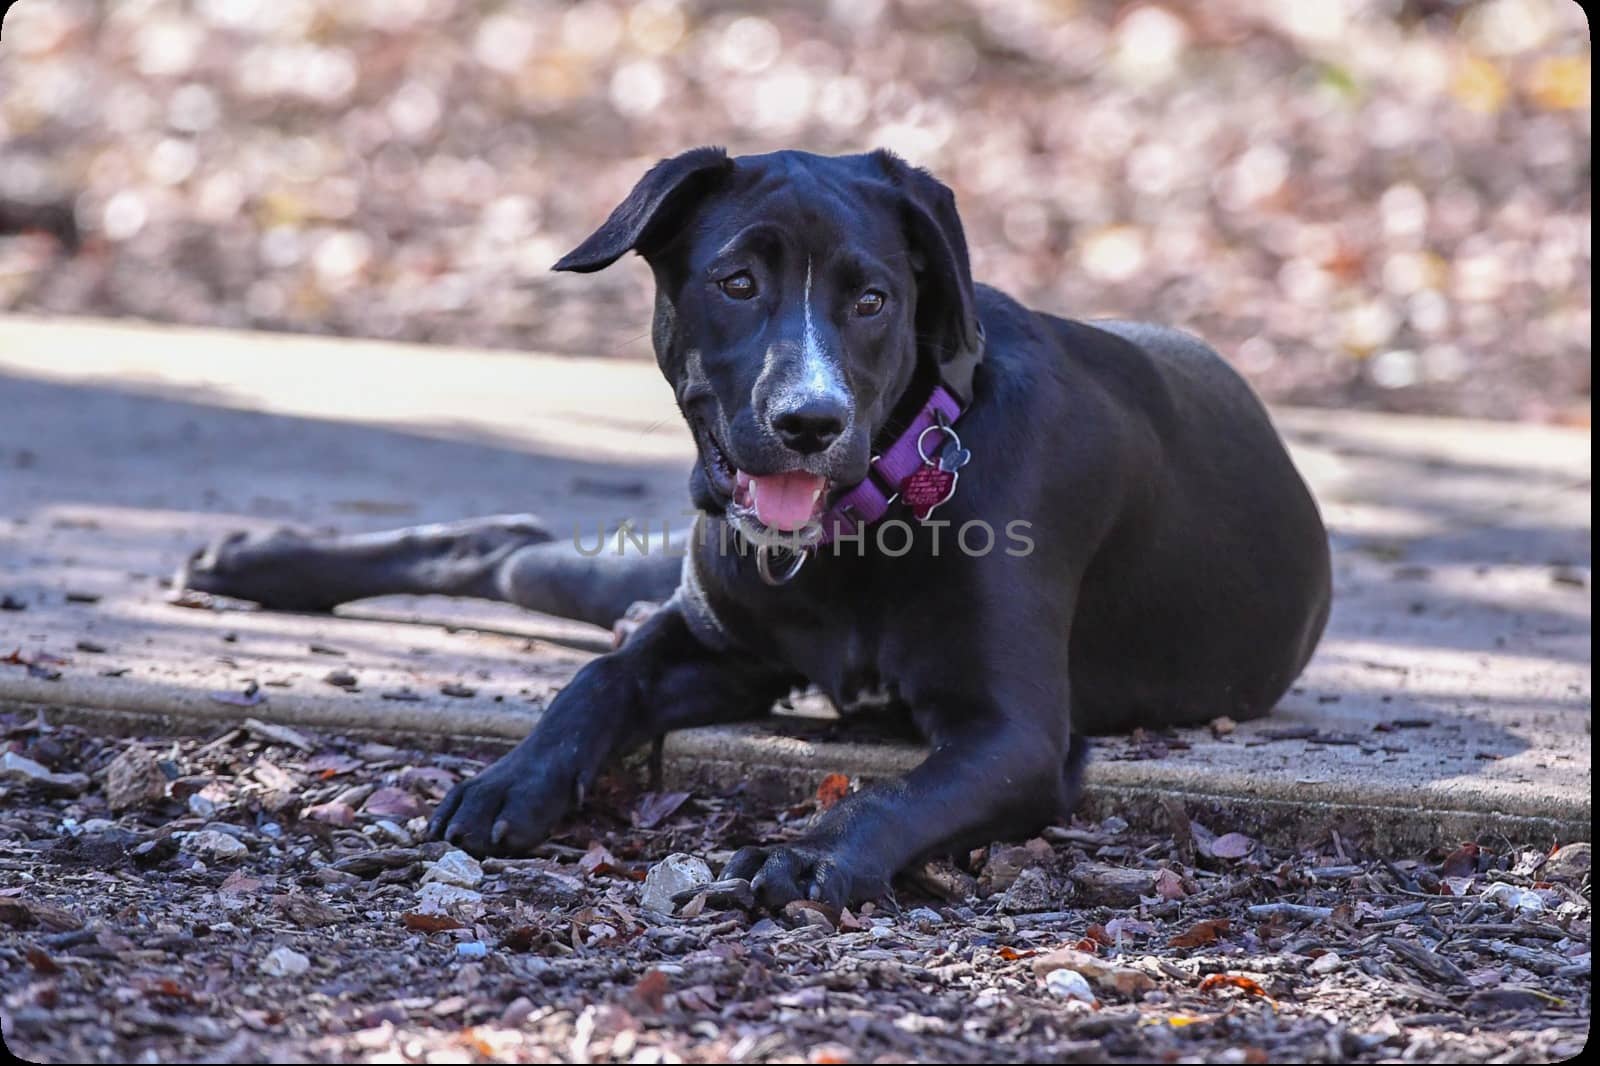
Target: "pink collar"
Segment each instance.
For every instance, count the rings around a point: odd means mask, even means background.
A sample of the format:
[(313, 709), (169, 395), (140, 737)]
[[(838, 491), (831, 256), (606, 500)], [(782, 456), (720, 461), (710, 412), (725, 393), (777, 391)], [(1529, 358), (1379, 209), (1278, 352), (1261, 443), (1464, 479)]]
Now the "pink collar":
[(894, 502), (901, 499), (911, 507), (918, 520), (926, 520), (937, 507), (953, 496), (959, 469), (969, 457), (952, 427), (964, 410), (955, 396), (942, 384), (938, 384), (910, 424), (889, 447), (871, 461), (867, 477), (837, 499), (821, 520), (823, 531), (821, 543), (829, 543), (837, 537), (853, 536), (883, 517)]

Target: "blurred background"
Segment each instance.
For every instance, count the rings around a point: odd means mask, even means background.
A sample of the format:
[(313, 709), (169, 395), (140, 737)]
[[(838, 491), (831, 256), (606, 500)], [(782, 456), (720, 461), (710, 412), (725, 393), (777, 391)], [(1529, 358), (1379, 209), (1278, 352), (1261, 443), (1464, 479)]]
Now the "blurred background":
[(700, 0), (116, 0), (22, 0), (6, 12), (0, 44), (0, 308), (648, 358), (649, 276), (636, 264), (586, 278), (550, 274), (547, 266), (594, 227), (654, 159), (706, 142), (743, 154), (790, 146), (831, 153), (889, 146), (955, 187), (979, 278), (1055, 313), (1150, 318), (1203, 333), (1275, 402), (1589, 424), (1591, 46), (1584, 12), (1570, 0), (1208, 0), (1204, 3), (1091, 0), (827, 0), (759, 5)]

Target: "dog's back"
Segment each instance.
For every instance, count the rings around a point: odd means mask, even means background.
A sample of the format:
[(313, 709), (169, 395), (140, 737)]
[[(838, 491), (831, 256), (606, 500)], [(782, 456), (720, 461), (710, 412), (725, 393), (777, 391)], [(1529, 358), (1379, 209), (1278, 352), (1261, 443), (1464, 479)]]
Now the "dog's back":
[(1107, 390), (1122, 417), (1147, 429), (1154, 448), (1123, 493), (1127, 502), (1116, 536), (1108, 539), (1085, 574), (1070, 653), (1076, 724), (1088, 732), (1118, 731), (1148, 722), (1195, 723), (1225, 712), (1237, 719), (1267, 714), (1310, 658), (1326, 624), (1331, 597), (1331, 567), (1327, 538), (1317, 507), (1257, 395), (1214, 349), (1190, 334), (1158, 325), (1124, 321), (1073, 322), (1051, 318), (1062, 353), (1074, 372), (1118, 382)]

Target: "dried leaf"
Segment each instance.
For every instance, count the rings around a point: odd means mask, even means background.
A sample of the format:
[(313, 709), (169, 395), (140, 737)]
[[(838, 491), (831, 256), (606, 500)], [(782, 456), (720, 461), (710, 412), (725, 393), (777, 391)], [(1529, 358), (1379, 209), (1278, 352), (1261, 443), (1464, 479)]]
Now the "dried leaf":
[(1187, 930), (1171, 938), (1168, 942), (1169, 946), (1179, 948), (1192, 948), (1208, 946), (1230, 931), (1232, 921), (1224, 918), (1203, 920), (1196, 923)]
[(1451, 86), (1451, 91), (1457, 100), (1470, 109), (1491, 114), (1499, 111), (1504, 105), (1508, 92), (1506, 80), (1494, 63), (1484, 58), (1473, 55), (1467, 55), (1462, 58)]
[(418, 798), (408, 791), (392, 786), (387, 786), (374, 791), (363, 804), (361, 809), (364, 814), (404, 821), (426, 813), (426, 807)]
[(661, 1013), (665, 998), (670, 990), (670, 982), (666, 974), (658, 969), (650, 968), (634, 986), (630, 992), (630, 997), (635, 1007), (650, 1013)]
[(303, 767), (306, 772), (325, 777), (346, 773), (362, 767), (364, 765), (362, 761), (347, 755), (332, 753), (325, 753), (314, 756), (306, 761)]
[(1591, 61), (1586, 53), (1541, 58), (1535, 65), (1529, 77), (1527, 86), (1528, 94), (1539, 107), (1548, 110), (1572, 110), (1588, 106), (1590, 99), (1591, 77)]
[(679, 810), (689, 797), (688, 792), (650, 792), (641, 796), (631, 812), (631, 822), (637, 829), (654, 829)]
[(829, 809), (845, 797), (850, 792), (850, 778), (843, 774), (833, 773), (826, 776), (819, 785), (816, 795), (818, 806), (823, 809)]
[(1254, 996), (1266, 998), (1267, 994), (1258, 982), (1244, 975), (1220, 973), (1209, 975), (1203, 979), (1199, 987), (1200, 992), (1207, 992), (1225, 988), (1235, 988)]
[(466, 928), (466, 924), (449, 915), (409, 911), (402, 914), (402, 922), (407, 929), (427, 933), (431, 933)]
[[(1168, 868), (1163, 868), (1157, 873), (1154, 883), (1154, 891), (1161, 899), (1170, 901), (1184, 898), (1187, 894), (1182, 882), (1182, 878), (1174, 871)], [(1111, 931), (1108, 925), (1108, 933)], [(1113, 936), (1117, 935), (1112, 931)]]
[(602, 844), (594, 843), (578, 863), (579, 871), (590, 877), (613, 876), (641, 882), (647, 875), (647, 871), (636, 871), (627, 865), (620, 862)]
[(1463, 844), (1448, 856), (1440, 865), (1437, 872), (1441, 877), (1472, 877), (1477, 873), (1479, 861), (1482, 850), (1480, 846), (1474, 843), (1469, 842)]

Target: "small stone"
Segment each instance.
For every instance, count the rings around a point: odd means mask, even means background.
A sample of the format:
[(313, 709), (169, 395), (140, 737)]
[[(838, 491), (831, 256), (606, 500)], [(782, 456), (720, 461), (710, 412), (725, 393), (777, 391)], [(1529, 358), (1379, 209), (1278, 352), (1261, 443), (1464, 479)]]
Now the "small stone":
[(1049, 971), (1044, 978), (1046, 988), (1051, 994), (1064, 999), (1079, 1001), (1090, 1004), (1095, 1003), (1095, 996), (1089, 981), (1081, 974), (1073, 970), (1064, 968)]
[(284, 946), (276, 948), (267, 955), (260, 967), (260, 972), (269, 977), (291, 977), (305, 974), (310, 969), (310, 961), (308, 957), (290, 948)]
[(906, 916), (909, 921), (918, 926), (936, 926), (944, 923), (944, 918), (938, 912), (926, 907), (917, 907), (908, 912)]
[(424, 885), (417, 891), (415, 913), (430, 915), (446, 915), (453, 916), (452, 912), (459, 910), (475, 911), (482, 901), (482, 895), (478, 891), (440, 882), (433, 882)]
[(335, 800), (307, 808), (303, 813), (303, 819), (347, 828), (355, 825), (355, 810), (347, 804)]
[(511, 1029), (519, 1028), (534, 1012), (537, 1008), (533, 1001), (527, 997), (519, 997), (506, 1006), (499, 1019), (501, 1025)]
[(932, 860), (909, 868), (905, 875), (913, 884), (931, 894), (953, 903), (961, 903), (977, 893), (977, 882), (971, 875), (957, 868), (947, 860)]
[(1580, 882), (1591, 870), (1592, 845), (1588, 842), (1576, 842), (1565, 845), (1554, 853), (1539, 872), (1539, 876), (1546, 880), (1571, 884)]
[(249, 849), (244, 843), (233, 836), (218, 830), (207, 829), (190, 832), (183, 840), (183, 849), (196, 856), (216, 860), (228, 860), (237, 859), (246, 855)]
[(481, 865), (464, 851), (456, 849), (446, 853), (427, 867), (422, 879), (423, 883), (439, 883), (473, 890), (482, 882), (484, 875)]
[(832, 909), (821, 903), (809, 900), (794, 900), (784, 906), (783, 911), (784, 916), (793, 926), (815, 926), (833, 933), (837, 928), (837, 921)]
[(55, 791), (74, 794), (84, 792), (89, 786), (89, 777), (81, 773), (54, 773), (41, 764), (9, 750), (0, 759), (0, 779), (12, 779), (39, 786)]
[(1118, 964), (1090, 953), (1071, 948), (1061, 948), (1035, 958), (1032, 964), (1035, 973), (1047, 976), (1053, 971), (1068, 970), (1076, 972), (1103, 990), (1112, 991), (1129, 998), (1136, 998), (1156, 988), (1155, 980), (1142, 970)]
[(673, 897), (679, 893), (710, 883), (713, 879), (712, 871), (702, 859), (683, 853), (673, 853), (651, 867), (647, 873), (640, 899), (641, 907), (664, 914), (671, 914), (673, 909)]
[(1313, 975), (1322, 976), (1337, 972), (1344, 967), (1344, 962), (1338, 953), (1330, 951), (1315, 958), (1307, 968), (1307, 972)]
[(110, 809), (117, 813), (160, 800), (164, 796), (168, 782), (153, 754), (138, 746), (130, 746), (122, 751), (106, 768), (105, 791)]
[(1002, 896), (999, 903), (999, 910), (1009, 913), (1022, 913), (1049, 910), (1054, 908), (1058, 902), (1057, 894), (1052, 889), (1049, 879), (1042, 870), (1035, 867), (1023, 870)]
[(391, 820), (384, 819), (379, 821), (370, 827), (372, 835), (384, 837), (397, 844), (408, 847), (415, 843), (415, 839), (411, 833)]
[(187, 805), (191, 813), (202, 818), (210, 818), (214, 816), (217, 808), (215, 802), (200, 793), (195, 793), (189, 796)]
[(461, 957), (473, 959), (481, 959), (486, 957), (489, 951), (488, 946), (482, 941), (460, 942), (456, 948), (456, 954)]
[(1516, 911), (1520, 917), (1532, 918), (1541, 915), (1546, 909), (1543, 898), (1536, 891), (1501, 882), (1489, 886), (1482, 894), (1481, 898), (1486, 902), (1498, 902), (1504, 909)]
[(981, 896), (988, 897), (1002, 893), (1009, 889), (1023, 870), (1049, 861), (1054, 855), (1049, 844), (1042, 840), (1034, 840), (1025, 845), (994, 848), (990, 853), (977, 883), (978, 892)]

